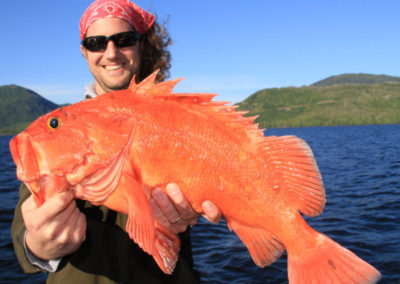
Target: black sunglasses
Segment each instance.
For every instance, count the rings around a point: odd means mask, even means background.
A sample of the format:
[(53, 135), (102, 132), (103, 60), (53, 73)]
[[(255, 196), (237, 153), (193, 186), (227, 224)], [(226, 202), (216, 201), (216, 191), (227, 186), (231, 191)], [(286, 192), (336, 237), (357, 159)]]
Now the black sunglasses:
[(107, 47), (108, 41), (112, 40), (116, 47), (119, 48), (134, 46), (141, 35), (135, 31), (126, 31), (128, 32), (123, 32), (115, 34), (108, 36), (93, 36), (84, 38), (81, 43), (86, 49), (93, 52), (100, 51), (104, 51)]

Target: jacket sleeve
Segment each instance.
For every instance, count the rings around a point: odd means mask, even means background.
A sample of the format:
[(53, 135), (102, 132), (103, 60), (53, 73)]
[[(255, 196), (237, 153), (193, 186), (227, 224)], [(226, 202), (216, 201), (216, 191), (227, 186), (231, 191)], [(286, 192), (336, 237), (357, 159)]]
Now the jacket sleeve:
[(23, 183), (20, 187), (19, 192), (20, 198), (15, 210), (11, 230), (12, 239), (16, 255), (21, 266), (25, 273), (34, 273), (44, 271), (38, 267), (31, 264), (26, 256), (24, 248), (24, 238), (26, 229), (24, 223), (21, 211), (21, 206), (24, 201), (30, 197), (30, 193), (26, 186)]

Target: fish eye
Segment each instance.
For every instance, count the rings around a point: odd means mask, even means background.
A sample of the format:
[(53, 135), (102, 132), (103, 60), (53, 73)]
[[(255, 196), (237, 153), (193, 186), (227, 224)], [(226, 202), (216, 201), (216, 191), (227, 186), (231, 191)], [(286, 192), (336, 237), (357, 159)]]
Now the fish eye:
[(55, 117), (53, 117), (49, 119), (48, 122), (48, 127), (53, 130), (58, 128), (60, 126), (60, 122), (59, 118)]

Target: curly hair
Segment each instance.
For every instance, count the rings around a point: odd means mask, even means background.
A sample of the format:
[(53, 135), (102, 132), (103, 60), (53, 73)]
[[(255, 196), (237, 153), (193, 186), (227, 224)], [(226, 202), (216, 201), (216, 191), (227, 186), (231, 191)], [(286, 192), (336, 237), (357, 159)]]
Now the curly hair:
[(156, 22), (154, 22), (150, 30), (144, 35), (140, 38), (141, 44), (141, 67), (140, 74), (138, 74), (139, 80), (144, 79), (158, 69), (160, 70), (156, 78), (157, 82), (163, 81), (170, 76), (169, 70), (171, 66), (170, 62), (171, 60), (171, 55), (167, 48), (172, 42), (169, 36), (169, 34), (166, 28)]

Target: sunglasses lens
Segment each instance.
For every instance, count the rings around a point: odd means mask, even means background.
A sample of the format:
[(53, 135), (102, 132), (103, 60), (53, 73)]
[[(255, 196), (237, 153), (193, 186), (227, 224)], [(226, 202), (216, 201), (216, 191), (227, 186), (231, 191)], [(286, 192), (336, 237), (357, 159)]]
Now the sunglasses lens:
[(104, 50), (106, 49), (108, 40), (107, 39), (105, 36), (95, 36), (91, 37), (88, 37), (83, 40), (82, 45), (87, 49), (90, 51), (99, 51)]
[(112, 40), (116, 47), (119, 48), (134, 46), (139, 38), (140, 38), (140, 34), (133, 31), (128, 31), (130, 32), (125, 32), (112, 35), (108, 37), (104, 36), (94, 36), (85, 38), (82, 42), (82, 44), (87, 50), (92, 51), (102, 51), (106, 49), (109, 40)]
[(137, 38), (138, 38), (136, 33), (134, 32), (124, 32), (126, 33), (122, 33), (111, 36), (111, 38), (116, 46), (116, 47), (121, 48), (126, 47), (133, 46), (136, 44)]

